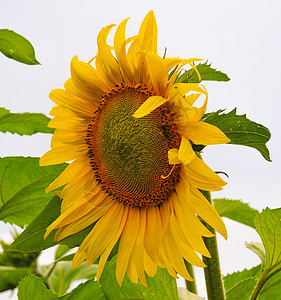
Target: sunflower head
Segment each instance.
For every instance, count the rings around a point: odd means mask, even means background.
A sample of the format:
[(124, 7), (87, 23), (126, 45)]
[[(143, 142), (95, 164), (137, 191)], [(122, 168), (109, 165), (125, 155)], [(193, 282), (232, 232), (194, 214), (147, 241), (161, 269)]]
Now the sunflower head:
[[(126, 272), (133, 282), (141, 281), (146, 286), (145, 274), (151, 277), (155, 275), (157, 266), (167, 269), (170, 274), (176, 278), (178, 273), (187, 279), (192, 280), (185, 267), (184, 259), (197, 266), (205, 266), (196, 253), (211, 257), (201, 237), (209, 237), (214, 235), (198, 220), (199, 216), (226, 238), (226, 229), (219, 215), (199, 190), (213, 191), (220, 190), (225, 182), (206, 165), (196, 154), (193, 149), (193, 144), (208, 145), (225, 143), (229, 142), (228, 138), (216, 127), (201, 121), (206, 109), (208, 98), (204, 85), (192, 83), (176, 83), (178, 76), (184, 66), (188, 66), (198, 72), (193, 63), (201, 59), (161, 58), (157, 53), (157, 27), (154, 15), (151, 10), (144, 19), (137, 35), (129, 38), (125, 38), (125, 30), (128, 19), (124, 20), (116, 29), (113, 48), (107, 44), (108, 34), (114, 25), (107, 26), (100, 31), (97, 39), (98, 53), (89, 63), (80, 62), (76, 56), (71, 60), (71, 77), (65, 84), (63, 89), (53, 90), (50, 95), (51, 100), (56, 104), (50, 114), (54, 116), (48, 126), (56, 128), (51, 145), (52, 149), (43, 156), (40, 161), (41, 166), (71, 161), (64, 172), (47, 188), (47, 193), (62, 186), (61, 191), (56, 191), (62, 200), (61, 207), (61, 215), (47, 228), (46, 237), (52, 230), (57, 229), (55, 239), (59, 241), (82, 230), (95, 223), (93, 228), (80, 246), (73, 260), (74, 267), (86, 260), (89, 266), (100, 256), (97, 279), (99, 279), (107, 259), (114, 245), (119, 241), (116, 271), (117, 282), (121, 285)], [(193, 105), (199, 97), (204, 97), (204, 105), (198, 108)]]

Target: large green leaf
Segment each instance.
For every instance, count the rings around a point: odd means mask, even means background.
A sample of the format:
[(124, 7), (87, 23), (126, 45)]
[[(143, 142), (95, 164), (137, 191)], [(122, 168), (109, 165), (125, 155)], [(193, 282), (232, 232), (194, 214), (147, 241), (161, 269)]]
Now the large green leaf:
[(1, 266), (0, 269), (0, 292), (7, 291), (5, 290), (15, 289), (21, 279), (31, 273), (33, 271), (29, 268), (21, 267), (13, 267)]
[[(207, 81), (229, 81), (230, 79), (226, 74), (222, 72), (215, 69), (211, 68), (211, 64), (208, 64), (208, 62), (206, 62), (202, 64), (201, 63), (196, 66), (199, 73), (202, 81), (206, 80)], [(177, 82), (200, 83), (197, 73), (193, 70), (195, 69), (190, 69), (185, 72), (177, 78)]]
[(30, 223), (43, 209), (53, 196), (53, 193), (46, 194), (45, 189), (65, 168), (67, 164), (56, 165), (54, 166), (39, 167), (39, 158), (23, 157), (7, 157), (3, 158), (0, 158), (0, 220), (23, 227), (25, 225)]
[(222, 130), (231, 141), (230, 144), (242, 145), (254, 148), (259, 151), (266, 160), (270, 161), (269, 151), (265, 144), (270, 140), (271, 134), (269, 130), (264, 126), (248, 119), (247, 119), (246, 115), (236, 115), (236, 108), (230, 112), (225, 114), (221, 114), (220, 111), (209, 114), (202, 120), (217, 127)]
[(58, 299), (58, 296), (56, 295), (44, 285), (43, 280), (33, 274), (24, 278), (20, 283), (18, 287), (18, 299), (21, 300), (33, 300), (31, 299), (41, 300)]
[(259, 265), (247, 270), (249, 269), (245, 269), (242, 271), (235, 272), (231, 274), (229, 274), (223, 277), (224, 281), (224, 286), (226, 291), (228, 291), (238, 284), (240, 282), (248, 278), (254, 278), (252, 277), (258, 278), (261, 272), (261, 265)]
[(51, 128), (46, 127), (51, 119), (43, 114), (39, 113), (12, 113), (8, 110), (0, 106), (0, 132), (9, 132), (13, 134), (15, 133), (21, 135), (31, 135), (39, 132), (42, 133), (53, 133), (55, 129)]
[(166, 269), (158, 268), (156, 275), (152, 278), (146, 276), (148, 287), (143, 286), (141, 283), (137, 284), (132, 283), (130, 279), (126, 275), (124, 279), (121, 288), (116, 280), (115, 269), (116, 271), (116, 261), (117, 255), (111, 261), (107, 262), (102, 274), (100, 281), (102, 285), (102, 289), (107, 299), (111, 300), (120, 299), (143, 299), (147, 300), (152, 299), (160, 299), (158, 300), (169, 299), (174, 300), (178, 299), (178, 294), (176, 282), (174, 278), (170, 276)]
[(266, 254), (265, 265), (265, 270), (274, 268), (280, 266), (281, 262), (281, 208), (277, 209), (271, 209), (267, 208), (256, 216), (255, 223), (256, 229), (260, 236), (264, 245)]
[[(257, 267), (250, 270), (243, 270), (245, 271), (229, 275), (224, 278), (227, 292), (227, 300), (232, 299), (247, 299), (253, 293), (255, 297), (259, 295), (259, 299), (281, 299), (274, 296), (281, 294), (280, 276), (281, 272), (281, 208), (272, 210), (267, 208), (260, 213), (256, 212), (255, 225), (256, 229), (262, 240), (265, 250), (265, 254), (262, 246), (256, 243), (249, 244), (248, 248), (255, 252), (262, 259), (262, 267)], [(261, 271), (260, 276), (258, 273), (260, 269)], [(241, 298), (238, 297), (240, 292)]]
[(250, 297), (255, 286), (257, 282), (257, 278), (255, 277), (249, 277), (251, 278), (247, 278), (241, 281), (236, 285), (232, 288), (226, 292), (226, 300), (249, 300), (249, 296)]
[(232, 200), (224, 198), (222, 199), (214, 199), (213, 202), (215, 207), (218, 212), (222, 217), (226, 217), (230, 219), (241, 223), (249, 226), (255, 228), (254, 221), (255, 216), (258, 211), (252, 208), (247, 204), (239, 200)]
[(64, 296), (59, 298), (59, 299), (64, 300), (106, 300), (106, 298), (101, 288), (101, 284), (99, 282), (92, 280), (88, 280), (88, 281), (82, 284), (81, 284), (70, 293)]
[[(276, 294), (281, 293), (281, 288), (279, 278), (281, 271), (281, 208), (272, 210), (267, 208), (261, 212), (256, 214), (255, 223), (256, 229), (260, 236), (262, 240), (265, 251), (265, 256), (264, 251), (261, 246), (256, 245), (257, 247), (251, 249), (262, 258), (263, 262), (262, 267), (262, 271), (255, 288), (253, 294), (256, 297), (263, 294), (263, 299), (280, 299), (278, 298), (272, 298), (272, 295)], [(271, 295), (271, 289), (274, 291)]]
[(27, 39), (11, 30), (5, 29), (0, 29), (0, 51), (7, 57), (15, 60), (29, 65), (33, 65), (40, 64), (36, 59), (35, 57), (35, 53), (34, 49), (32, 45)]
[(48, 237), (44, 240), (44, 235), (49, 224), (50, 224), (59, 216), (60, 212), (60, 199), (56, 196), (52, 198), (52, 199), (44, 209), (33, 221), (16, 239), (6, 251), (32, 252), (40, 251), (53, 246), (57, 244), (54, 240), (55, 231), (52, 231)]

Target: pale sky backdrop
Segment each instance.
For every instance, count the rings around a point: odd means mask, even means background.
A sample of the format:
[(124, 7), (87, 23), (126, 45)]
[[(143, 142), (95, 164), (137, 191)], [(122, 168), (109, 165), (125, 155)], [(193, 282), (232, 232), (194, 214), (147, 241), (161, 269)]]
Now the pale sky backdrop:
[[(237, 106), (239, 114), (247, 113), (248, 118), (268, 127), (273, 135), (268, 145), (273, 163), (267, 162), (256, 150), (241, 146), (220, 145), (207, 147), (204, 151), (203, 158), (215, 170), (225, 171), (229, 175), (228, 184), (224, 190), (213, 195), (215, 197), (224, 197), (241, 200), (260, 210), (266, 207), (276, 208), (281, 206), (281, 200), (279, 195), (281, 162), (280, 156), (281, 140), (281, 124), (280, 120), (281, 102), (280, 82), (281, 78), (281, 20), (280, 16), (281, 6), (280, 0), (231, 0), (161, 1), (145, 0), (141, 1), (123, 0), (115, 1), (65, 0), (55, 1), (21, 0), (7, 1), (1, 0), (0, 5), (0, 28), (11, 29), (27, 38), (34, 46), (37, 58), (43, 65), (31, 66), (18, 63), (0, 55), (0, 104), (13, 112), (39, 112), (47, 115), (53, 105), (47, 96), (52, 89), (61, 87), (70, 74), (69, 67), (71, 58), (76, 55), (82, 60), (87, 61), (94, 56), (97, 50), (96, 41), (97, 34), (103, 26), (114, 23), (118, 24), (127, 17), (131, 17), (127, 27), (127, 36), (135, 35), (142, 20), (148, 11), (153, 9), (157, 20), (159, 33), (159, 55), (167, 48), (167, 56), (178, 56), (183, 58), (196, 57), (207, 59), (213, 66), (229, 75), (231, 81), (224, 83), (209, 82), (205, 84), (209, 93), (208, 112), (224, 109), (228, 112)], [(229, 235), (227, 243), (219, 237), (222, 274), (251, 267), (259, 263), (259, 259), (244, 246), (245, 241), (259, 241), (258, 235), (252, 229), (234, 222), (225, 220)], [(28, 137), (9, 134), (0, 134), (0, 156), (40, 156), (50, 149), (50, 135), (38, 134)], [(0, 224), (1, 238), (8, 239), (8, 226)], [(51, 260), (51, 252), (47, 252), (44, 259)], [(202, 281), (199, 290), (204, 297), (204, 289)]]

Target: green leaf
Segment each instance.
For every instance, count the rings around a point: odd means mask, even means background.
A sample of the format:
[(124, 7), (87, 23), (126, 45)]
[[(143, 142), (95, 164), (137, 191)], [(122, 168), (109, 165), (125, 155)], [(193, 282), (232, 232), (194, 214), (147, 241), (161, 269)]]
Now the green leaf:
[(76, 280), (85, 279), (92, 279), (95, 277), (97, 269), (97, 265), (92, 265), (87, 267), (85, 262), (81, 263), (77, 268), (72, 268), (72, 262), (63, 261), (57, 263), (47, 281), (51, 289), (59, 295), (64, 295), (67, 290), (72, 282)]
[(236, 108), (230, 112), (226, 114), (220, 114), (221, 111), (215, 112), (207, 115), (203, 120), (205, 122), (213, 125), (217, 127), (222, 130), (231, 141), (229, 144), (243, 145), (254, 148), (259, 151), (266, 160), (271, 161), (270, 158), (268, 149), (265, 144), (270, 140), (271, 134), (269, 130), (264, 126), (247, 119), (246, 115), (236, 115)]
[(261, 265), (259, 265), (247, 270), (249, 269), (245, 269), (242, 271), (235, 272), (231, 274), (229, 274), (223, 277), (224, 281), (224, 286), (226, 290), (227, 291), (234, 287), (236, 285), (240, 282), (248, 278), (259, 277), (261, 270)]
[(15, 133), (21, 135), (32, 135), (39, 132), (42, 133), (54, 133), (54, 128), (48, 128), (47, 126), (50, 120), (51, 119), (43, 114), (39, 113), (12, 113), (8, 110), (0, 106), (0, 132), (4, 133), (9, 132), (13, 134)]
[(262, 240), (263, 244), (265, 248), (266, 255), (265, 264), (265, 270), (270, 268), (275, 267), (281, 264), (281, 208), (275, 209), (271, 209), (267, 208), (260, 213), (256, 215), (255, 223), (256, 229)]
[(23, 157), (6, 157), (4, 158), (0, 158), (0, 220), (23, 227), (25, 225), (30, 223), (43, 209), (53, 196), (53, 193), (47, 194), (45, 192), (46, 187), (66, 168), (67, 164), (62, 164), (53, 166), (39, 167), (39, 158)]
[(226, 300), (249, 300), (250, 295), (251, 295), (254, 288), (257, 282), (257, 278), (256, 277), (253, 277), (245, 279), (244, 280), (240, 282), (232, 288), (226, 292)]
[(99, 282), (92, 280), (90, 280), (86, 282), (82, 284), (81, 284), (70, 293), (62, 297), (59, 298), (62, 300), (106, 300), (106, 298), (101, 288), (101, 284)]
[(255, 216), (258, 211), (252, 208), (247, 204), (239, 200), (232, 200), (224, 198), (222, 199), (215, 199), (213, 200), (214, 204), (214, 206), (220, 215), (220, 216), (229, 218), (230, 219), (241, 223), (249, 226), (255, 228), (254, 221)]
[(141, 283), (137, 284), (132, 283), (126, 274), (121, 287), (119, 285), (116, 280), (115, 269), (116, 271), (116, 261), (117, 255), (111, 261), (107, 262), (103, 271), (100, 281), (102, 285), (102, 289), (107, 299), (111, 300), (120, 299), (143, 299), (147, 300), (152, 299), (160, 299), (158, 300), (167, 299), (175, 300), (178, 299), (178, 294), (176, 280), (170, 276), (166, 269), (158, 268), (156, 275), (152, 278), (146, 276), (148, 288), (142, 285)]
[[(208, 62), (204, 62), (206, 63), (201, 63), (196, 66), (198, 71), (201, 76), (201, 80), (204, 81), (204, 80), (209, 81), (229, 81), (230, 79), (226, 74), (222, 72), (215, 69), (211, 68), (211, 64), (208, 64)], [(179, 76), (176, 82), (200, 83), (197, 73), (193, 70), (195, 69), (191, 69), (186, 71), (186, 72)]]
[(36, 59), (35, 57), (35, 53), (34, 49), (32, 45), (27, 39), (11, 30), (5, 29), (0, 29), (0, 51), (7, 57), (15, 60), (29, 65), (33, 65), (40, 64)]
[(52, 198), (52, 199), (40, 214), (34, 220), (17, 238), (6, 251), (32, 252), (40, 251), (53, 246), (57, 244), (54, 240), (55, 231), (52, 231), (48, 237), (44, 240), (44, 235), (49, 224), (50, 224), (59, 216), (60, 212), (60, 199), (56, 196)]
[(20, 280), (32, 272), (32, 270), (28, 268), (18, 267), (13, 267), (1, 266), (0, 269), (0, 292), (16, 288)]
[(54, 294), (51, 290), (47, 289), (47, 288), (42, 281), (43, 280), (33, 274), (24, 278), (20, 283), (18, 287), (18, 299), (21, 300), (29, 300), (33, 299), (40, 300), (58, 299), (58, 296)]

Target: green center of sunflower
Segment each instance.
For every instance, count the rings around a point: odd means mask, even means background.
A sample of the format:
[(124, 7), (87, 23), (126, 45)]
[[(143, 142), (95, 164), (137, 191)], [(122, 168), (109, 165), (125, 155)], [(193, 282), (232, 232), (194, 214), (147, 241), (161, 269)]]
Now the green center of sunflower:
[(96, 178), (106, 192), (119, 202), (130, 205), (132, 207), (147, 207), (153, 205), (157, 205), (168, 199), (178, 177), (178, 167), (177, 165), (169, 177), (163, 178), (170, 173), (172, 167), (168, 161), (168, 150), (179, 146), (180, 139), (167, 107), (162, 107), (157, 109), (145, 117), (138, 119), (133, 117), (134, 113), (146, 99), (154, 94), (141, 85), (135, 86), (126, 86), (122, 84), (109, 93), (103, 100), (92, 122), (89, 126), (87, 140), (89, 147), (90, 158), (92, 167), (95, 172)]

